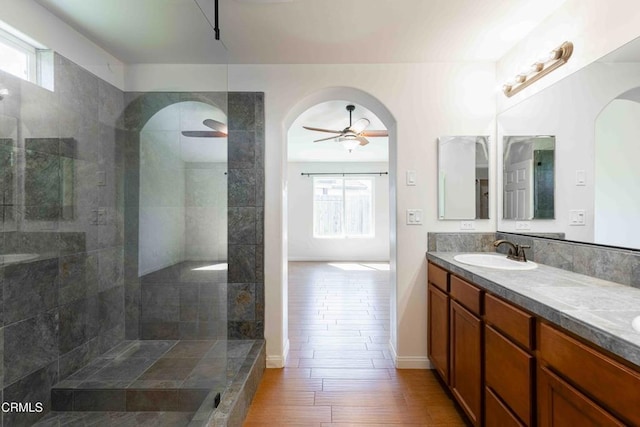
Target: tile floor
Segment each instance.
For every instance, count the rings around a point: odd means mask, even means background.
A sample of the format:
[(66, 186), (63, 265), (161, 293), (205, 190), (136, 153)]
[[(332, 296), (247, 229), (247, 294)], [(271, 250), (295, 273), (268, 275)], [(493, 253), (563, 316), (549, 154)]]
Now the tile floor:
[(290, 262), (289, 267), (289, 327), (290, 351), (285, 369), (267, 369), (252, 404), (244, 427), (299, 426), (313, 427), (330, 426), (465, 426), (464, 422), (453, 401), (443, 390), (434, 374), (427, 370), (398, 370), (394, 368), (388, 348), (390, 287), (388, 277), (388, 263), (330, 263)]

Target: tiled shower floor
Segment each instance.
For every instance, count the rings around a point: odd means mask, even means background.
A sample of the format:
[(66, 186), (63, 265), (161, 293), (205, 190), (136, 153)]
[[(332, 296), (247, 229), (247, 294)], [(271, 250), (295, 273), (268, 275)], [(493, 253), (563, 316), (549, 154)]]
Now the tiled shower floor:
[(55, 385), (52, 391), (52, 407), (53, 411), (37, 425), (169, 425), (173, 426), (186, 425), (209, 392), (218, 391), (222, 393), (238, 372), (254, 342), (250, 340), (226, 341), (207, 340), (195, 341), (150, 340), (146, 341), (126, 341), (115, 347), (69, 377)]

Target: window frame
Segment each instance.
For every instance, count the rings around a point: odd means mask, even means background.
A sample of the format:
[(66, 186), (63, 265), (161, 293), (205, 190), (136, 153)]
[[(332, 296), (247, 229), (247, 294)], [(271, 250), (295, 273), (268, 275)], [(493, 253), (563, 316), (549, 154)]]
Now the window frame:
[(30, 82), (37, 83), (38, 79), (38, 48), (35, 46), (17, 37), (4, 29), (0, 28), (0, 43), (12, 49), (24, 54), (27, 60), (27, 76), (24, 77), (15, 75), (6, 70), (1, 70), (7, 73)]
[[(376, 231), (375, 222), (375, 178), (367, 175), (351, 175), (348, 177), (339, 174), (333, 175), (314, 176), (312, 184), (312, 235), (314, 239), (374, 239)], [(316, 187), (316, 182), (323, 179), (342, 179), (342, 208), (341, 212), (342, 220), (342, 233), (338, 235), (328, 236), (318, 235), (316, 232), (316, 201), (315, 197)], [(345, 181), (350, 180), (368, 180), (371, 184), (371, 195), (370, 193), (371, 204), (370, 233), (361, 235), (353, 235), (345, 233), (345, 225), (344, 221), (346, 212), (346, 194)]]

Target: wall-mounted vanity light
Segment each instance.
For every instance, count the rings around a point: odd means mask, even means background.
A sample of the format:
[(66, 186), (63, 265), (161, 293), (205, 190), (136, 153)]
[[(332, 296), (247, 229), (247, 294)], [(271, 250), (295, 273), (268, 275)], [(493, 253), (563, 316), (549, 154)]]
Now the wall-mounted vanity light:
[(504, 84), (503, 88), (503, 92), (508, 98), (519, 92), (533, 83), (566, 63), (571, 56), (573, 51), (573, 44), (567, 41), (552, 51), (546, 56), (541, 58), (529, 67), (518, 74), (515, 79)]

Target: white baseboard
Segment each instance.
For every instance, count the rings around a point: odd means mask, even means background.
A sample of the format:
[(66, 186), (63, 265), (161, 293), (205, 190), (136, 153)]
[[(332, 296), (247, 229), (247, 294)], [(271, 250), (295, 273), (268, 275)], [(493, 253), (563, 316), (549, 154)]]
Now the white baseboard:
[(389, 344), (389, 348), (394, 364), (397, 369), (434, 369), (430, 361), (427, 357), (423, 356), (398, 356), (397, 352), (390, 340)]
[(395, 361), (396, 369), (433, 369), (431, 363), (427, 357), (421, 356), (410, 356), (406, 357), (398, 356)]
[(272, 368), (277, 369), (285, 367), (286, 360), (288, 356), (290, 345), (288, 338), (284, 344), (283, 354), (279, 355), (267, 355), (266, 360), (266, 368)]

